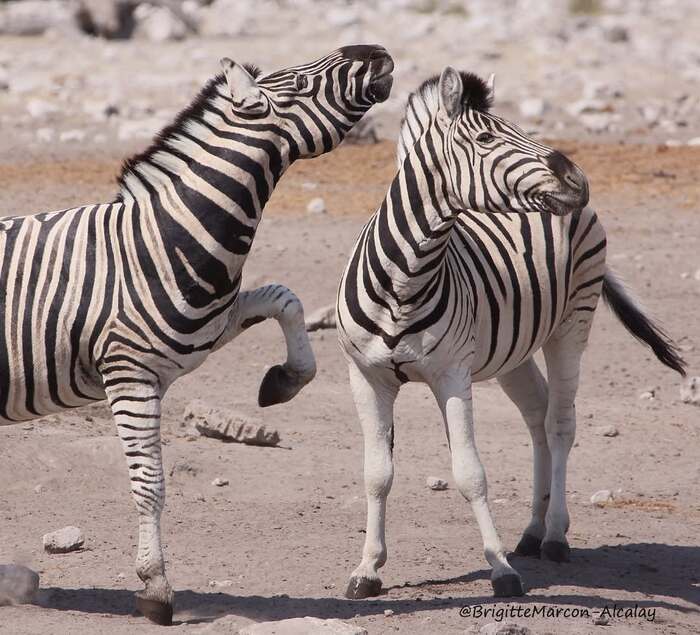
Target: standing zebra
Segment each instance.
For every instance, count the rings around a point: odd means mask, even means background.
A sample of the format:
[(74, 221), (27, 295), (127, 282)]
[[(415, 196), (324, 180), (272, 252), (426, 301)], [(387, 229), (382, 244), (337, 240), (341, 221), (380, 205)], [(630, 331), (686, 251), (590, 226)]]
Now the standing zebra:
[(242, 270), (264, 207), (280, 177), (295, 159), (316, 156), (334, 149), (374, 102), (385, 101), (391, 90), (393, 63), (386, 50), (375, 45), (345, 46), (316, 61), (265, 75), (224, 58), (222, 75), (217, 76), (144, 153), (127, 161), (119, 178), (120, 192), (115, 202), (29, 216), (5, 218), (0, 223), (0, 286), (3, 290), (0, 323), (5, 345), (0, 348), (0, 424), (21, 421), (108, 398), (128, 463), (132, 492), (139, 514), (139, 542), (136, 568), (146, 588), (137, 594), (137, 607), (150, 619), (161, 624), (171, 623), (173, 593), (165, 575), (160, 535), (160, 516), (165, 498), (160, 438), (161, 399), (174, 380), (200, 365), (207, 356), (253, 324), (272, 317), (279, 322), (287, 342), (287, 363), (271, 368), (261, 383), (259, 402), (263, 406), (289, 401), (315, 375), (315, 361), (304, 327), (302, 304), (291, 291), (277, 284), (239, 293)]
[[(377, 571), (386, 562), (385, 525), (386, 501), (393, 480), (393, 405), (401, 384), (412, 380), (429, 384), (445, 420), (456, 485), (471, 505), (478, 522), (496, 596), (523, 595), (521, 578), (508, 562), (488, 507), (486, 478), (474, 441), (471, 383), (495, 377), (523, 415), (533, 440), (534, 476), (532, 516), (516, 551), (564, 562), (568, 557), (567, 533), (569, 522), (565, 496), (566, 462), (575, 431), (574, 401), (579, 379), (579, 367), (599, 295), (603, 294), (628, 329), (651, 347), (663, 363), (682, 373), (684, 364), (667, 338), (637, 307), (605, 266), (605, 233), (594, 212), (588, 208), (588, 186), (583, 172), (563, 155), (525, 136), (517, 127), (489, 113), (494, 83), (447, 67), (440, 77), (426, 81), (409, 99), (398, 148), (399, 169), (379, 210), (363, 228), (340, 284), (337, 312), (340, 342), (348, 361), (351, 385), (364, 435), (364, 470), (367, 499), (367, 529), (362, 561), (352, 575), (346, 594), (350, 599), (377, 595), (382, 587)], [(549, 386), (532, 358), (541, 347), (545, 355)]]

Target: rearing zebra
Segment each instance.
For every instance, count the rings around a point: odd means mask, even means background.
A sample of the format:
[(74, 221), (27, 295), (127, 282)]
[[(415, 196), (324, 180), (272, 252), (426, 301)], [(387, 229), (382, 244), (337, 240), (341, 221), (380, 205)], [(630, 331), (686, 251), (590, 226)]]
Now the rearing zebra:
[[(523, 415), (533, 440), (534, 470), (532, 517), (516, 550), (522, 554), (543, 556), (559, 562), (568, 559), (567, 533), (569, 522), (565, 494), (566, 462), (575, 434), (574, 402), (578, 384), (580, 362), (600, 292), (630, 331), (650, 346), (663, 363), (683, 374), (683, 363), (670, 341), (637, 307), (605, 266), (605, 232), (588, 204), (588, 185), (583, 172), (562, 154), (525, 136), (518, 128), (489, 112), (494, 84), (449, 67), (411, 94), (399, 142), (399, 170), (382, 205), (361, 232), (340, 284), (337, 309), (340, 342), (349, 364), (350, 381), (364, 436), (364, 470), (367, 499), (367, 529), (362, 561), (352, 574), (346, 596), (360, 598), (378, 594), (382, 585), (376, 571), (386, 563), (385, 523), (386, 501), (393, 479), (393, 405), (401, 384), (412, 380), (429, 384), (445, 419), (456, 485), (473, 508), (483, 539), (486, 558), (492, 568), (492, 585), (496, 596), (523, 595), (521, 578), (508, 562), (488, 508), (486, 478), (474, 441), (471, 383), (495, 377)], [(547, 362), (548, 385), (532, 357), (541, 347)]]
[(304, 327), (302, 304), (291, 291), (277, 284), (239, 293), (242, 270), (264, 207), (280, 177), (295, 159), (313, 157), (334, 149), (373, 104), (389, 97), (393, 61), (381, 46), (358, 45), (340, 48), (319, 60), (265, 75), (224, 58), (222, 74), (213, 79), (146, 152), (126, 162), (120, 180), (120, 191), (116, 202), (0, 220), (0, 332), (5, 338), (0, 350), (0, 425), (23, 420), (108, 398), (127, 460), (133, 496), (139, 513), (139, 543), (136, 568), (146, 588), (137, 594), (137, 606), (151, 621), (171, 623), (173, 593), (165, 575), (160, 535), (160, 516), (165, 497), (160, 438), (160, 408), (163, 395), (174, 380), (200, 365), (206, 356), (258, 321), (274, 317), (281, 325), (287, 344), (287, 363), (271, 368), (261, 383), (259, 402), (264, 406), (289, 400), (315, 375), (315, 361)]

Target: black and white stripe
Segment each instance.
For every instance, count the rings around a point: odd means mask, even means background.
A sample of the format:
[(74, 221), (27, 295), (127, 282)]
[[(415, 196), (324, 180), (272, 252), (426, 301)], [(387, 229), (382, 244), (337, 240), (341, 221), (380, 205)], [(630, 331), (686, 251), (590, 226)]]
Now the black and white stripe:
[(315, 362), (304, 328), (302, 305), (292, 292), (278, 284), (240, 293), (241, 273), (264, 207), (281, 176), (294, 161), (331, 151), (371, 106), (389, 95), (393, 63), (384, 49), (376, 46), (343, 47), (316, 61), (265, 75), (224, 58), (224, 73), (213, 79), (147, 151), (127, 161), (119, 178), (119, 193), (115, 202), (23, 217), (4, 218), (0, 223), (0, 285), (3, 289), (0, 323), (5, 345), (0, 348), (0, 424), (21, 421), (108, 397), (128, 462), (132, 489), (139, 512), (140, 533), (137, 571), (147, 587), (139, 596), (139, 608), (154, 621), (170, 622), (173, 595), (164, 573), (159, 524), (164, 495), (160, 440), (160, 400), (173, 380), (197, 367), (210, 353), (256, 322), (272, 317), (279, 321), (287, 341), (288, 361), (271, 369), (262, 382), (259, 399), (262, 406), (289, 400), (315, 375)]
[[(338, 326), (341, 345), (349, 361), (351, 382), (365, 438), (365, 475), (368, 504), (367, 534), (362, 564), (352, 573), (348, 597), (374, 596), (381, 586), (377, 573), (386, 558), (384, 512), (392, 477), (393, 403), (400, 385), (410, 380), (429, 384), (445, 417), (457, 486), (471, 503), (481, 529), (496, 595), (522, 595), (521, 579), (507, 561), (488, 509), (485, 476), (474, 445), (471, 383), (496, 377), (523, 414), (532, 435), (535, 461), (533, 515), (518, 548), (522, 553), (542, 553), (554, 560), (566, 559), (568, 519), (565, 496), (566, 459), (574, 437), (574, 405), (580, 363), (599, 295), (617, 288), (605, 265), (606, 235), (595, 213), (588, 206), (588, 184), (581, 170), (562, 154), (530, 138), (511, 123), (489, 112), (494, 84), (447, 67), (441, 77), (427, 81), (410, 97), (398, 147), (399, 169), (380, 208), (363, 229), (342, 278), (338, 298)], [(659, 349), (663, 363), (682, 371), (682, 363), (659, 331), (635, 308), (634, 320), (643, 340)], [(544, 349), (549, 387), (532, 359), (534, 352)]]

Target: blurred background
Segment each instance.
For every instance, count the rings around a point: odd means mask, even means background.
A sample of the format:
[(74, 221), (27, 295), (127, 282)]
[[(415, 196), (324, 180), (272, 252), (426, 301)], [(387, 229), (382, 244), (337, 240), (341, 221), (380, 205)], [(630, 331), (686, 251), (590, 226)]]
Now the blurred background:
[(199, 87), (218, 71), (218, 59), (223, 56), (255, 63), (268, 71), (314, 59), (341, 45), (356, 43), (383, 43), (396, 60), (396, 78), (391, 100), (374, 108), (361, 133), (369, 139), (395, 137), (407, 95), (423, 80), (449, 64), (484, 75), (497, 73), (495, 111), (518, 122), (526, 131), (549, 138), (650, 142), (671, 145), (700, 145), (700, 4), (694, 0), (379, 0), (373, 2), (342, 0), (0, 0), (0, 157), (61, 144), (98, 148), (142, 145), (194, 96)]

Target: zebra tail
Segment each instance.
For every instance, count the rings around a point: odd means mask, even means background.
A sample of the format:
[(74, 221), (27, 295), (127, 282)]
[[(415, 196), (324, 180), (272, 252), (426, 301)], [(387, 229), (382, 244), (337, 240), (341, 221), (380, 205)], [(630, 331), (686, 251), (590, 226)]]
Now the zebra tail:
[(603, 281), (602, 296), (605, 302), (625, 327), (635, 338), (649, 346), (660, 361), (665, 365), (684, 376), (686, 363), (682, 358), (676, 345), (665, 332), (665, 331), (646, 315), (635, 300), (629, 293), (621, 281), (610, 269), (606, 268)]

